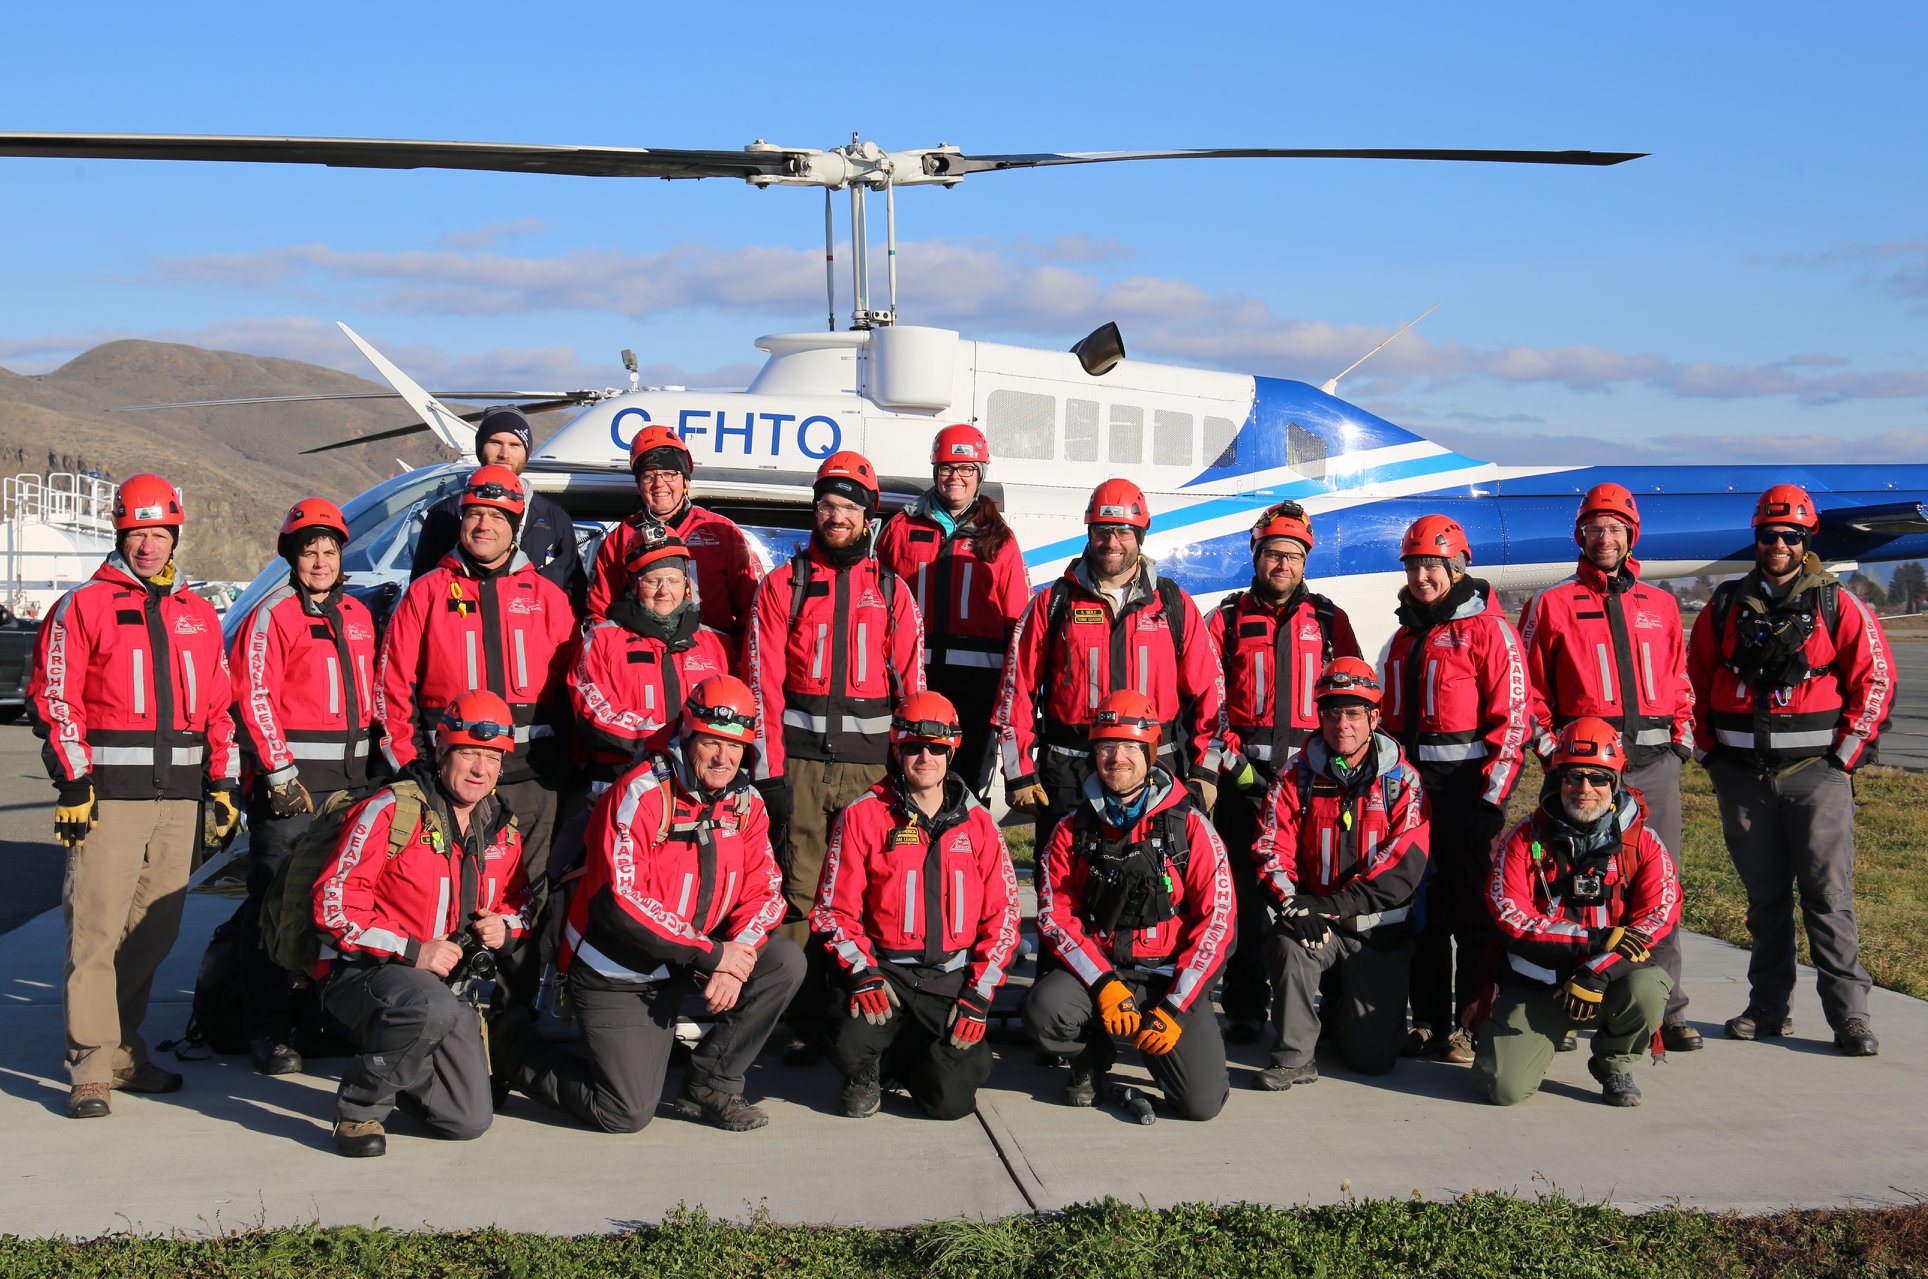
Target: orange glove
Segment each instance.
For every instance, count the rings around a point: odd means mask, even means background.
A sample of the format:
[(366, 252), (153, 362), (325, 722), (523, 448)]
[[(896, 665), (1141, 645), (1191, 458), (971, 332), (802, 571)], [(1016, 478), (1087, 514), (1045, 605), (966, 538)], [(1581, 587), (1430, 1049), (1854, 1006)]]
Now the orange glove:
[(1153, 1056), (1163, 1056), (1174, 1049), (1183, 1031), (1181, 1013), (1161, 1002), (1144, 1020), (1136, 1039), (1136, 1046), (1140, 1052)]
[(1130, 989), (1113, 973), (1102, 978), (1093, 993), (1106, 1033), (1112, 1037), (1129, 1038), (1137, 1034), (1140, 1026), (1140, 1014)]

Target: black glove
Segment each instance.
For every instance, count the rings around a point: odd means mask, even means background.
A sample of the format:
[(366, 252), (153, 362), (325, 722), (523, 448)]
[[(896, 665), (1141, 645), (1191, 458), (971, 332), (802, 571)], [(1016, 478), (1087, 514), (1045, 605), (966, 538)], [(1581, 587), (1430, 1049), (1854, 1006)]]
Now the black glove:
[(55, 822), (56, 838), (71, 849), (79, 850), (91, 830), (98, 823), (98, 803), (95, 797), (90, 775), (75, 780), (58, 783)]
[(1599, 1014), (1608, 984), (1607, 978), (1589, 966), (1582, 965), (1564, 987), (1565, 1007), (1569, 1018), (1576, 1023), (1593, 1021)]
[(1324, 899), (1304, 895), (1291, 898), (1278, 922), (1279, 932), (1310, 951), (1321, 950), (1332, 934), (1329, 918), (1312, 907), (1322, 908), (1326, 906)]
[(780, 834), (787, 831), (793, 817), (793, 805), (791, 793), (786, 780), (781, 777), (771, 777), (756, 781), (755, 787), (763, 799), (769, 819), (773, 843), (779, 838)]
[(314, 812), (313, 799), (297, 776), (280, 785), (266, 787), (266, 798), (270, 816), (275, 819), (283, 820)]

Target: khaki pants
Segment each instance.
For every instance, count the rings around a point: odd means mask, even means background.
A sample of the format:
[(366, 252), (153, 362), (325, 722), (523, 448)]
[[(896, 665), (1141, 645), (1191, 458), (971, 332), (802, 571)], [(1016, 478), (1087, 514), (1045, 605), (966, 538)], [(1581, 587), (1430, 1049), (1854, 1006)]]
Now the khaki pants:
[(63, 914), (69, 934), (63, 981), (68, 1067), (72, 1084), (111, 1083), (114, 1073), (133, 1069), (148, 1059), (140, 1031), (155, 974), (177, 937), (200, 824), (199, 801), (182, 800), (100, 800), (98, 823), (79, 850), (70, 854), (63, 892)]
[(793, 812), (785, 849), (775, 850), (784, 873), (784, 892), (794, 913), (804, 916), (803, 921), (789, 923), (781, 930), (801, 945), (807, 945), (809, 933), (807, 918), (814, 905), (827, 849), (830, 827), (836, 816), (884, 777), (886, 765), (792, 758), (784, 776), (791, 793)]
[[(1481, 1034), (1472, 1071), (1474, 1081), (1496, 1105), (1515, 1105), (1536, 1093), (1565, 1033), (1576, 1026), (1567, 1014), (1562, 989), (1511, 984), (1502, 990)], [(1610, 1073), (1630, 1073), (1639, 1052), (1660, 1025), (1672, 980), (1658, 966), (1641, 966), (1612, 981), (1607, 988), (1591, 1045), (1592, 1057)]]

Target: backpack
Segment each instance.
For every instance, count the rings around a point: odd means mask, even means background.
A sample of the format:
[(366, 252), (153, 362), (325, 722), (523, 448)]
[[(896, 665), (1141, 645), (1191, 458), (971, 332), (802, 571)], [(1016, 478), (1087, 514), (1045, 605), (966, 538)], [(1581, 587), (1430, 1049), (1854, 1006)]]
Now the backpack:
[[(1713, 635), (1718, 661), (1720, 646), (1726, 632), (1743, 579), (1732, 579), (1717, 585), (1707, 607), (1713, 618)], [(1831, 638), (1838, 629), (1840, 582), (1832, 581), (1823, 585), (1818, 592), (1816, 615), (1817, 624), (1824, 626)]]
[[(296, 842), (272, 878), (261, 905), (260, 928), (262, 944), (270, 959), (305, 984), (311, 979), (319, 959), (322, 934), (313, 921), (313, 890), (316, 882), (335, 858), (340, 835), (350, 809), (362, 801), (352, 791), (340, 791), (331, 796)], [(391, 860), (406, 847), (422, 819), (440, 825), (419, 783), (401, 778), (389, 786), (395, 798), (387, 851)]]
[(215, 1054), (231, 1055), (249, 1052), (243, 1018), (243, 959), (242, 940), (246, 930), (245, 913), (253, 903), (244, 899), (232, 914), (214, 929), (197, 971), (188, 1023), (180, 1038), (156, 1044), (157, 1051), (173, 1051), (179, 1059), (189, 1060), (189, 1050), (199, 1047)]

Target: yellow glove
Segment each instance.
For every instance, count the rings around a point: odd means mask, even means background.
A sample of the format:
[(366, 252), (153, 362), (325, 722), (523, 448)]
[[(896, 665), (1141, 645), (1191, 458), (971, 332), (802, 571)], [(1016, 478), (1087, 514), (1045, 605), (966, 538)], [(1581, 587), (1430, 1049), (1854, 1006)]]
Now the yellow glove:
[(209, 792), (204, 813), (204, 846), (225, 848), (231, 843), (237, 831), (240, 819), (240, 812), (232, 790), (222, 789)]
[(1598, 1018), (1608, 983), (1594, 970), (1583, 965), (1564, 986), (1565, 1008), (1570, 1019), (1575, 1022), (1588, 1022)]
[(1140, 1023), (1140, 1014), (1131, 991), (1113, 974), (1101, 979), (1094, 993), (1100, 1016), (1107, 1034), (1114, 1037), (1129, 1038), (1137, 1034)]
[(1007, 798), (1011, 807), (1036, 812), (1048, 806), (1048, 795), (1042, 786), (1034, 783), (1008, 792)]
[(1143, 1053), (1153, 1056), (1162, 1056), (1172, 1052), (1184, 1030), (1177, 1010), (1160, 1003), (1144, 1020), (1136, 1039), (1136, 1047)]
[(84, 844), (85, 838), (98, 821), (98, 805), (90, 780), (84, 779), (60, 784), (55, 815), (55, 837), (71, 849), (78, 851)]

